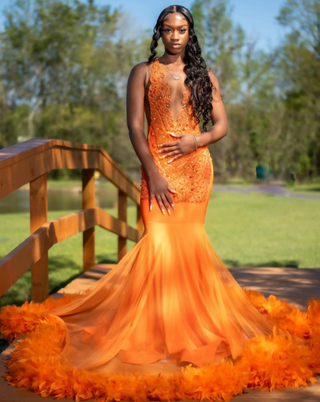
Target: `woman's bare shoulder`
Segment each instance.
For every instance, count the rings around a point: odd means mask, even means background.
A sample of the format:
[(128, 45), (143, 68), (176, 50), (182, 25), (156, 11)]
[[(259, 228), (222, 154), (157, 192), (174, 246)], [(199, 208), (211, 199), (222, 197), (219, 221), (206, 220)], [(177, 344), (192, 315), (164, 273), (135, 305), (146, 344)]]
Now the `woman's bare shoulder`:
[(216, 75), (211, 68), (207, 67), (208, 74), (211, 80), (214, 85), (219, 85), (219, 83)]
[(136, 82), (143, 82), (145, 87), (146, 87), (147, 84), (149, 80), (153, 63), (152, 61), (151, 63), (145, 62), (141, 62), (137, 64), (132, 68), (129, 78), (130, 80), (134, 80)]
[(146, 76), (146, 74), (148, 74), (153, 63), (143, 62), (141, 62), (137, 64), (131, 69), (131, 73), (129, 74), (133, 74), (136, 76)]

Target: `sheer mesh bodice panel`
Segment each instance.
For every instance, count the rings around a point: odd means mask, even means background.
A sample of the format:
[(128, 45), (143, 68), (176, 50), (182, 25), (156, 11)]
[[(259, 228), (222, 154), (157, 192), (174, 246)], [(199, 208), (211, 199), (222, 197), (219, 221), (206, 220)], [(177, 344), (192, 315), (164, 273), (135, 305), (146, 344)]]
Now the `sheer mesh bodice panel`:
[[(201, 135), (200, 127), (193, 115), (193, 107), (189, 101), (190, 93), (190, 88), (185, 85), (182, 102), (182, 108), (176, 120), (174, 118), (170, 109), (171, 99), (171, 90), (169, 85), (164, 79), (165, 75), (163, 72), (159, 61), (155, 60), (152, 67), (148, 92), (148, 98), (150, 114), (150, 124), (148, 127), (148, 143), (151, 154), (160, 172), (177, 192), (177, 194), (170, 193), (174, 203), (181, 202), (204, 202), (208, 193), (211, 189), (211, 182), (213, 174), (213, 168), (212, 159), (209, 151), (207, 147), (202, 147), (169, 163), (168, 162), (169, 158), (160, 159), (164, 155), (157, 152), (159, 149), (157, 145), (170, 142), (179, 141), (169, 134), (171, 132), (179, 134), (195, 135), (197, 136)], [(147, 172), (141, 164), (141, 199), (149, 199), (148, 178)]]

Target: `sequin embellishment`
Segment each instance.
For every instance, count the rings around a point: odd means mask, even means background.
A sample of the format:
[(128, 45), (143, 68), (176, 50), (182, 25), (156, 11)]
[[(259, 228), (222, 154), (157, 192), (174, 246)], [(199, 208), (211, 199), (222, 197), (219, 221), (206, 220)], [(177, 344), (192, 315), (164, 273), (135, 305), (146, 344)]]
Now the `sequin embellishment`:
[[(201, 135), (200, 127), (193, 115), (193, 107), (189, 101), (190, 93), (190, 88), (186, 86), (183, 93), (182, 108), (175, 122), (170, 107), (170, 87), (168, 83), (163, 80), (165, 76), (157, 59), (152, 66), (148, 96), (150, 108), (150, 113), (151, 123), (148, 129), (148, 143), (151, 154), (160, 173), (170, 183), (171, 187), (177, 191), (177, 194), (170, 193), (172, 199), (174, 203), (181, 202), (204, 202), (211, 187), (213, 172), (213, 167), (211, 155), (207, 147), (201, 147), (197, 150), (183, 156), (169, 163), (170, 157), (160, 158), (167, 153), (158, 153), (158, 145), (169, 142), (180, 141), (169, 134), (169, 132), (180, 134), (197, 135)], [(149, 199), (148, 176), (143, 166), (141, 164), (141, 199)]]

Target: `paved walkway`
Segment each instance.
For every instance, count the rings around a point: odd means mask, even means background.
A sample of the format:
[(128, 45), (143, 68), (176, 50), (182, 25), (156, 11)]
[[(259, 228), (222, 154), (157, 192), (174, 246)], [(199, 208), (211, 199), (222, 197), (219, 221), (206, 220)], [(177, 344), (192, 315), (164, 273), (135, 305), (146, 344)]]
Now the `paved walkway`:
[[(286, 299), (290, 302), (295, 304), (302, 309), (306, 308), (306, 304), (312, 295), (320, 300), (320, 269), (276, 268), (254, 268), (239, 267), (235, 268), (228, 268), (240, 285), (254, 290), (258, 290), (266, 296), (273, 294), (282, 299)], [(258, 389), (247, 390), (241, 395), (234, 397), (231, 401), (238, 402), (249, 402), (256, 401), (267, 402), (271, 401), (310, 402), (320, 402), (320, 376), (317, 376), (318, 383), (311, 386), (294, 389), (275, 390), (271, 392)], [(0, 402), (32, 402), (44, 400), (41, 396), (10, 386), (3, 377), (5, 370), (5, 363), (18, 340), (17, 338), (0, 356)], [(67, 295), (81, 289), (84, 289), (104, 275), (112, 268), (112, 265), (97, 265), (73, 281), (64, 288), (59, 290), (54, 296), (60, 298), (64, 290)], [(51, 398), (46, 398), (45, 401), (52, 402), (58, 400)], [(59, 401), (66, 402), (70, 401), (70, 399), (60, 399)]]

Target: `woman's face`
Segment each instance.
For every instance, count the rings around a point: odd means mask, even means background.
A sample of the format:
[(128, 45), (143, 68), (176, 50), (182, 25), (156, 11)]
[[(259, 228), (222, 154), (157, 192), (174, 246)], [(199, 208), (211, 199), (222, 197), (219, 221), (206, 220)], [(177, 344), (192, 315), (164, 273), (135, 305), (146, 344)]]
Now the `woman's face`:
[(161, 32), (161, 36), (163, 43), (165, 47), (170, 53), (175, 54), (180, 53), (186, 46), (188, 42), (189, 38), (189, 23), (182, 14), (178, 13), (171, 13), (166, 16), (162, 23)]

